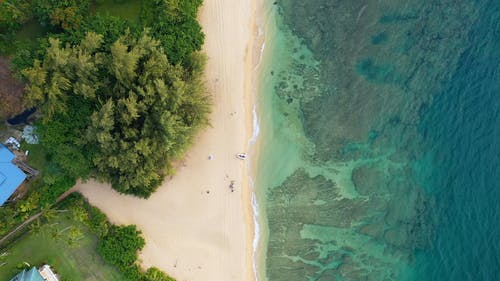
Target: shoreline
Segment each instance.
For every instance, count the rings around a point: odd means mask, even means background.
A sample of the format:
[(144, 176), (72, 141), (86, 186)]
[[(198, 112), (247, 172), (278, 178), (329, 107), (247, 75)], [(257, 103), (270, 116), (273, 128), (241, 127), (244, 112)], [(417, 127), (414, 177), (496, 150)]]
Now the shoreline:
[[(211, 116), (211, 126), (200, 131), (177, 168), (175, 175), (165, 180), (156, 192), (147, 200), (117, 193), (107, 184), (91, 181), (77, 184), (77, 189), (94, 205), (102, 210), (114, 224), (135, 224), (142, 232), (147, 244), (139, 255), (143, 267), (156, 266), (178, 280), (218, 280), (255, 280), (254, 263), (255, 255), (253, 250), (255, 229), (254, 212), (252, 201), (254, 191), (250, 183), (250, 168), (255, 166), (253, 154), (259, 147), (250, 141), (254, 134), (254, 111), (257, 89), (254, 84), (257, 80), (255, 54), (259, 32), (255, 21), (260, 3), (247, 0), (205, 0), (198, 16), (206, 37), (203, 51), (208, 57), (206, 72), (206, 85), (214, 104)], [(235, 158), (235, 153), (251, 153), (250, 161), (242, 161)], [(228, 186), (231, 181), (235, 181), (236, 191), (230, 192)]]
[(255, 185), (255, 181), (258, 170), (259, 155), (261, 142), (260, 141), (259, 103), (259, 97), (261, 69), (261, 64), (263, 59), (265, 46), (265, 34), (263, 25), (264, 7), (264, 0), (252, 1), (250, 22), (251, 32), (247, 48), (246, 61), (247, 74), (246, 77), (246, 88), (247, 96), (250, 100), (247, 104), (247, 128), (250, 128), (248, 140), (248, 150), (252, 157), (246, 164), (247, 178), (247, 198), (243, 201), (247, 203), (246, 218), (247, 234), (247, 280), (253, 280), (258, 281), (261, 274), (259, 272), (258, 260), (261, 240), (260, 233), (259, 204), (257, 200), (257, 188)]
[(248, 167), (251, 177), (249, 181), (252, 185), (252, 207), (254, 226), (254, 238), (252, 242), (252, 269), (253, 273), (252, 280), (259, 281), (266, 281), (266, 265), (265, 261), (267, 248), (268, 230), (265, 206), (265, 192), (260, 185), (263, 163), (265, 156), (262, 154), (264, 142), (267, 145), (265, 137), (269, 137), (269, 129), (271, 125), (269, 118), (271, 111), (269, 107), (268, 100), (264, 93), (268, 93), (266, 73), (272, 69), (272, 52), (274, 45), (273, 38), (271, 6), (263, 1), (259, 0), (256, 6), (254, 21), (254, 42), (253, 55), (254, 59), (253, 66), (253, 78), (254, 107), (252, 111), (252, 119), (258, 128), (258, 137), (253, 139), (252, 160)]

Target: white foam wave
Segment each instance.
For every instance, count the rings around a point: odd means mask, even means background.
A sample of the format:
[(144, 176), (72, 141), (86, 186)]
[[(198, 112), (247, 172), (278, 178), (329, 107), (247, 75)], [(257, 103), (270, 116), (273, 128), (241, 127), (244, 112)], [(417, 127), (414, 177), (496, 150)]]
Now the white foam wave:
[(266, 45), (266, 42), (264, 41), (261, 46), (260, 48), (259, 57), (256, 65), (255, 65), (254, 69), (258, 69), (260, 66), (263, 59), (265, 49)]
[(253, 130), (252, 135), (249, 141), (249, 145), (251, 146), (251, 145), (255, 144), (256, 141), (260, 132), (260, 129), (259, 120), (258, 120), (256, 107), (254, 104), (252, 115), (253, 113)]
[[(253, 250), (253, 267), (254, 277), (256, 281), (258, 281), (257, 266), (257, 252), (259, 244), (260, 238), (260, 226), (258, 221), (259, 215), (258, 208), (259, 210), (259, 208), (255, 192), (252, 192), (252, 205), (253, 213), (254, 229)], [(250, 177), (250, 181), (252, 188), (254, 185), (253, 180)]]
[[(253, 212), (254, 232), (254, 236), (252, 244), (253, 248), (252, 260), (252, 264), (254, 275), (255, 280), (258, 281), (257, 264), (257, 252), (259, 244), (260, 236), (259, 214), (258, 209), (259, 211), (259, 206), (257, 200), (255, 189), (254, 179), (249, 175), (249, 180), (250, 186), (252, 190), (252, 196), (251, 201)], [(254, 104), (253, 111), (253, 132), (251, 137), (249, 141), (249, 146), (252, 146), (256, 142), (260, 132), (260, 128), (256, 106)], [(250, 171), (250, 162), (247, 162), (247, 170)]]

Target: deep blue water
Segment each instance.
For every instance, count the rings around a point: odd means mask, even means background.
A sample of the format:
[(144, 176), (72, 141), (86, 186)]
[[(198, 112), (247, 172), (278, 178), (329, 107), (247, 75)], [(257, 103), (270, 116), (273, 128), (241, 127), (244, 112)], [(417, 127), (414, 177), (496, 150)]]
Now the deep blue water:
[(423, 113), (424, 121), (419, 125), (428, 150), (433, 156), (433, 170), (431, 174), (431, 184), (436, 201), (436, 205), (434, 210), (437, 220), (435, 240), (429, 250), (419, 253), (415, 269), (415, 280), (500, 280), (500, 1), (482, 1), (481, 15), (469, 34), (468, 47), (461, 57), (458, 66), (443, 92), (438, 95), (429, 109)]

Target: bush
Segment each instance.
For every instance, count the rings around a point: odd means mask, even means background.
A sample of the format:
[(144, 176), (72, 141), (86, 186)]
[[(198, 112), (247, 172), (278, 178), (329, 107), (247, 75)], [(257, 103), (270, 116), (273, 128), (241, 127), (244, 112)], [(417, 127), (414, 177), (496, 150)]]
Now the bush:
[(174, 281), (176, 280), (171, 277), (170, 277), (163, 272), (159, 270), (159, 269), (155, 267), (151, 267), (145, 273), (142, 281)]
[(142, 279), (143, 275), (138, 265), (135, 264), (131, 266), (123, 269), (122, 268), (122, 272), (124, 276), (126, 281), (139, 281)]
[(57, 198), (76, 184), (76, 180), (71, 177), (61, 173), (50, 175), (45, 175), (44, 180), (45, 184), (42, 188), (33, 192), (40, 194), (40, 203), (39, 203), (41, 207), (48, 206), (54, 204)]
[(93, 233), (95, 233), (99, 238), (103, 238), (107, 235), (109, 231), (110, 225), (105, 214), (101, 212), (98, 208), (91, 206), (90, 205), (89, 214), (89, 227)]
[(137, 259), (137, 252), (143, 248), (145, 244), (144, 239), (140, 236), (141, 232), (137, 230), (136, 225), (131, 225), (127, 226), (112, 226), (108, 234), (98, 242), (98, 251), (105, 261), (116, 266), (124, 271), (129, 270), (130, 267), (134, 266)]

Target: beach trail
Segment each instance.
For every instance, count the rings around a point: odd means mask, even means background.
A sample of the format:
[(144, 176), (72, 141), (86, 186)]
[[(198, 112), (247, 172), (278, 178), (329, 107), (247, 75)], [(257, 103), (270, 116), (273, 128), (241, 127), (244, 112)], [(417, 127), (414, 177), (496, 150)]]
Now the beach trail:
[[(192, 147), (177, 168), (175, 175), (169, 179), (147, 200), (118, 194), (106, 184), (94, 182), (78, 183), (77, 188), (91, 203), (104, 211), (114, 224), (136, 224), (145, 237), (146, 244), (140, 256), (143, 267), (156, 266), (181, 281), (240, 281), (250, 279), (251, 259), (248, 252), (252, 237), (252, 218), (247, 180), (245, 160), (236, 159), (235, 154), (246, 152), (251, 130), (252, 99), (248, 97), (248, 83), (252, 68), (247, 65), (253, 61), (247, 57), (252, 35), (252, 9), (248, 0), (205, 0), (201, 10), (200, 19), (206, 36), (204, 50), (208, 57), (206, 81), (208, 90), (213, 99), (214, 104), (210, 127), (199, 133)], [(234, 193), (229, 187), (234, 180)]]

